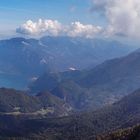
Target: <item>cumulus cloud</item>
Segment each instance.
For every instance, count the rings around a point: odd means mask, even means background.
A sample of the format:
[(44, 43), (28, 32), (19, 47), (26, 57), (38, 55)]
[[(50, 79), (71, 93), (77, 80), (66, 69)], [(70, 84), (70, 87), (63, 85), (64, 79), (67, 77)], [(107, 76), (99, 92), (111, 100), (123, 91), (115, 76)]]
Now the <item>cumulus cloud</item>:
[(140, 1), (138, 0), (101, 0), (103, 1), (97, 0), (93, 0), (93, 4), (92, 11), (95, 12), (99, 13), (103, 15), (107, 18), (108, 22), (108, 25), (106, 30), (106, 34), (111, 35), (117, 35), (135, 37), (140, 37)]
[(31, 21), (33, 20), (29, 20), (18, 28), (17, 27), (17, 31), (16, 29), (17, 33), (25, 34), (30, 35), (37, 35), (45, 33), (46, 34), (56, 36), (59, 34), (60, 34), (60, 33), (62, 29), (61, 23), (60, 23), (56, 20), (44, 20), (40, 19), (36, 22)]
[(75, 22), (71, 23), (68, 25), (63, 25), (59, 22), (56, 20), (44, 20), (40, 19), (36, 22), (31, 21), (33, 20), (29, 20), (18, 28), (16, 29), (17, 33), (29, 35), (42, 35), (42, 34), (54, 36), (59, 36), (63, 35), (73, 37), (80, 37), (93, 38), (93, 37), (101, 32), (102, 32), (103, 29), (99, 26), (95, 26), (90, 24), (83, 24), (79, 22)]
[(75, 22), (71, 23), (71, 24), (67, 32), (68, 36), (77, 37), (75, 36), (82, 37), (91, 38), (100, 33), (101, 31), (102, 33), (102, 27), (98, 26), (90, 25), (91, 24), (87, 25), (82, 24), (79, 22)]

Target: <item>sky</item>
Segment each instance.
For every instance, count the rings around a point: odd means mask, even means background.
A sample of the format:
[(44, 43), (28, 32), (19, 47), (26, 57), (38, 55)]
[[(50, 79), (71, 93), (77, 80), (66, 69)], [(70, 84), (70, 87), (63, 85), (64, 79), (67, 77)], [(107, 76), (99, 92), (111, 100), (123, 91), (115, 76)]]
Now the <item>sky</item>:
[(15, 34), (31, 36), (49, 35), (56, 36), (64, 35), (74, 37), (80, 37), (93, 38), (97, 36), (112, 37), (128, 38), (135, 39), (139, 40), (140, 34), (140, 0), (0, 0), (0, 37)]
[(0, 0), (0, 21), (1, 25), (0, 29), (9, 28), (18, 26), (24, 22), (30, 19), (35, 21), (36, 20), (40, 19), (38, 18), (47, 19), (52, 19), (59, 20), (63, 23), (68, 23), (74, 21), (80, 21), (84, 23), (93, 23), (93, 21), (91, 17), (92, 16), (89, 11), (90, 3), (88, 0), (82, 0), (82, 2), (81, 4), (81, 0)]

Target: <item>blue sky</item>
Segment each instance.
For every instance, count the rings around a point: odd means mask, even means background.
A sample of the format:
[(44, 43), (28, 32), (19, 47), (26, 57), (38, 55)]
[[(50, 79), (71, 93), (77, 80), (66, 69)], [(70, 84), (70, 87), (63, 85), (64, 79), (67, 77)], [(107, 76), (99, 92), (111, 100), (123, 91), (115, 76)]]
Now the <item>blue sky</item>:
[[(0, 22), (1, 26), (0, 27), (0, 31), (7, 30), (11, 30), (22, 24), (26, 21), (30, 19), (34, 21), (34, 20), (38, 20), (40, 18), (44, 19), (48, 19), (57, 20), (63, 23), (69, 23), (75, 21), (79, 21), (86, 24), (89, 23), (99, 24), (99, 18), (98, 20), (95, 18), (97, 17), (92, 15), (89, 10), (90, 8), (90, 0), (0, 0)], [(94, 21), (93, 19), (94, 16)]]

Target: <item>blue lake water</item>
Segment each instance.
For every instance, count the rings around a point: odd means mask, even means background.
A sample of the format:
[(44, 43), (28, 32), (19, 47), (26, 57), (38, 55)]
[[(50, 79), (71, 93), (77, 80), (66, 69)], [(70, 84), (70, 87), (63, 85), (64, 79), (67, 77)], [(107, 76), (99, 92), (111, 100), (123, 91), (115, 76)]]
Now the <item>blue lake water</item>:
[(27, 89), (28, 82), (25, 78), (24, 80), (24, 77), (20, 76), (15, 76), (5, 75), (1, 75), (0, 73), (0, 87), (13, 88), (21, 90), (23, 90)]

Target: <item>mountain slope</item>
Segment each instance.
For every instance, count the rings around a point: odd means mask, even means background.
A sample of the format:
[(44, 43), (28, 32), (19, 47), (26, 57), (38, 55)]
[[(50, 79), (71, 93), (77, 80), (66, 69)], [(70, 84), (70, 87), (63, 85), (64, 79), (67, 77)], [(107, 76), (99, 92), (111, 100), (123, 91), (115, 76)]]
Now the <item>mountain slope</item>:
[(99, 84), (103, 84), (111, 82), (115, 82), (115, 81), (119, 82), (120, 78), (123, 82), (124, 79), (129, 80), (129, 78), (139, 78), (139, 74), (140, 62), (139, 64), (140, 55), (139, 48), (138, 50), (124, 57), (111, 60), (107, 61), (106, 60), (103, 64), (99, 65), (94, 69), (89, 71), (85, 77), (82, 82), (83, 82), (83, 85), (85, 80), (85, 86), (89, 86), (88, 87)]
[(48, 65), (47, 67), (46, 63), (42, 62), (43, 59), (45, 59), (48, 57), (44, 58), (44, 55), (46, 55), (46, 53), (44, 53), (41, 47), (38, 43), (39, 41), (34, 39), (14, 38), (7, 40), (1, 40), (0, 43), (0, 78), (1, 78), (0, 82), (0, 86), (13, 87), (20, 89), (22, 89), (26, 87), (28, 82), (34, 77), (40, 74), (46, 70), (47, 70)]
[(104, 136), (99, 136), (98, 135), (97, 140), (139, 140), (140, 138), (140, 125), (139, 125), (125, 129), (118, 130), (118, 131), (103, 135)]
[[(130, 95), (124, 98), (120, 101), (112, 105), (105, 107), (102, 109), (95, 112), (91, 112), (83, 114), (73, 116), (66, 118), (62, 118), (54, 120), (48, 122), (48, 120), (47, 119), (35, 121), (31, 122), (35, 124), (41, 123), (44, 127), (42, 130), (46, 134), (48, 134), (48, 128), (46, 129), (45, 130), (45, 126), (50, 126), (51, 132), (54, 136), (54, 133), (59, 139), (59, 136), (66, 139), (78, 139), (82, 140), (87, 139), (94, 139), (94, 136), (100, 133), (102, 133), (106, 131), (111, 131), (120, 128), (124, 128), (135, 125), (135, 124), (140, 123), (140, 89), (136, 91)], [(54, 130), (55, 127), (55, 132)]]

